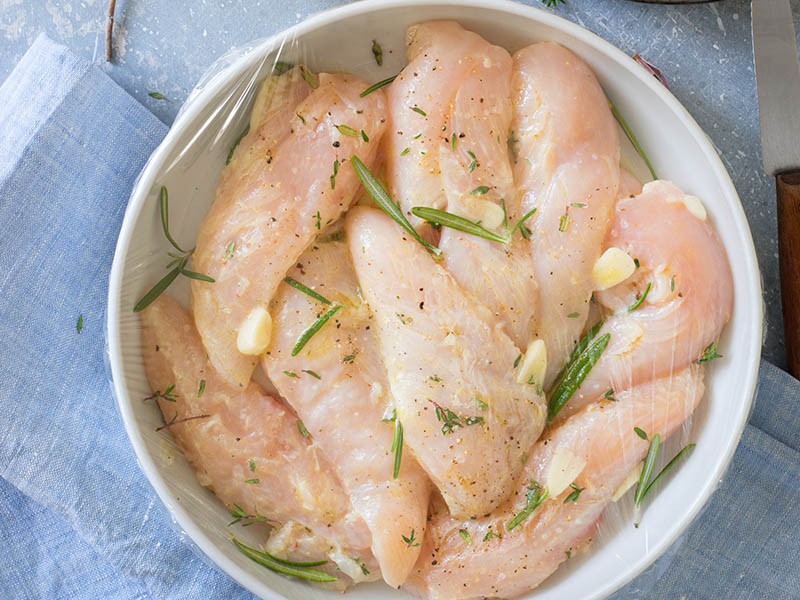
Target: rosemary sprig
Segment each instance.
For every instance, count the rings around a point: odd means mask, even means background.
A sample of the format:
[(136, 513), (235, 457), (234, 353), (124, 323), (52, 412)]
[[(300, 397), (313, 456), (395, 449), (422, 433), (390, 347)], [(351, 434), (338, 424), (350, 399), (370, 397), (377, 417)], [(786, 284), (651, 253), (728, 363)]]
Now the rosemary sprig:
[(207, 282), (214, 283), (214, 279), (206, 275), (185, 269), (194, 249), (185, 251), (176, 243), (169, 230), (168, 192), (166, 187), (162, 186), (160, 190), (160, 196), (159, 200), (162, 229), (169, 243), (182, 255), (168, 254), (175, 259), (169, 265), (178, 264), (170, 271), (141, 298), (134, 307), (133, 312), (139, 312), (148, 306), (169, 287), (176, 278), (181, 274), (189, 278)]
[(428, 207), (418, 206), (411, 209), (412, 214), (429, 222), (444, 226), (489, 240), (505, 244), (508, 243), (508, 238), (488, 230), (480, 225), (460, 216), (441, 210)]
[(651, 288), (651, 282), (648, 282), (643, 293), (637, 298), (636, 302), (626, 310), (630, 313), (639, 308), (646, 298)]
[[(689, 444), (680, 450), (655, 477), (651, 479), (655, 463), (657, 459), (660, 448), (661, 438), (658, 432), (650, 440), (647, 453), (644, 460), (640, 478), (637, 484), (634, 496), (635, 518), (634, 525), (638, 528), (639, 518), (639, 513), (642, 502), (649, 492), (654, 486), (680, 459), (694, 448), (696, 444)], [(637, 435), (647, 441), (647, 434), (636, 426), (634, 429)]]
[(155, 391), (152, 395), (147, 397), (143, 399), (143, 402), (153, 399), (162, 399), (166, 401), (172, 402), (176, 402), (178, 397), (174, 390), (176, 385), (172, 384), (165, 388), (164, 392), (159, 391)]
[(603, 321), (600, 320), (583, 336), (579, 340), (572, 352), (567, 362), (560, 372), (556, 376), (550, 390), (547, 392), (551, 392), (560, 382), (567, 371), (588, 346), (597, 334), (603, 325)]
[(443, 436), (452, 433), (458, 428), (475, 425), (484, 422), (484, 418), (479, 416), (461, 417), (448, 408), (444, 408), (435, 401), (428, 399), (435, 407), (435, 414), (438, 421), (443, 423), (441, 429)]
[(308, 342), (325, 324), (336, 312), (342, 308), (342, 305), (336, 305), (331, 308), (314, 322), (311, 326), (301, 333), (291, 353), (291, 356), (296, 356)]
[(380, 81), (370, 86), (360, 93), (360, 97), (362, 98), (378, 89), (390, 84), (395, 80), (398, 75), (395, 75)]
[[(242, 524), (243, 527), (252, 525), (255, 522), (260, 522), (265, 523), (271, 521), (267, 517), (259, 515), (253, 515), (248, 513), (237, 504), (234, 503), (232, 508), (230, 510), (231, 515), (235, 519), (226, 525), (229, 527), (245, 520), (249, 521)], [(314, 563), (306, 565), (304, 566), (318, 566), (327, 562), (328, 561), (318, 561)]]
[(528, 489), (526, 501), (526, 505), (506, 526), (507, 531), (511, 531), (529, 517), (532, 512), (548, 497), (548, 488), (542, 488), (538, 482), (531, 480), (531, 484), (526, 488)]
[(203, 414), (201, 415), (191, 416), (176, 420), (173, 417), (173, 420), (166, 424), (156, 428), (155, 431), (158, 432), (162, 430), (170, 427), (176, 424), (184, 423), (190, 421), (200, 419), (210, 418), (211, 415), (207, 414)]
[(555, 417), (576, 391), (602, 354), (608, 345), (611, 335), (607, 333), (601, 336), (582, 352), (578, 358), (572, 363), (555, 389), (548, 403), (548, 421), (552, 421)]
[(563, 504), (567, 504), (571, 502), (575, 502), (576, 503), (581, 493), (586, 488), (581, 488), (573, 482), (569, 485), (573, 490), (564, 500)]
[(252, 560), (276, 572), (308, 580), (320, 582), (329, 582), (336, 581), (336, 577), (330, 574), (311, 568), (310, 565), (318, 566), (327, 562), (301, 563), (283, 560), (245, 545), (232, 536), (231, 539), (237, 548), (246, 556)]
[(641, 156), (649, 170), (653, 179), (656, 180), (658, 178), (649, 160), (635, 135), (612, 101), (608, 98), (608, 102), (613, 115), (620, 125), (639, 155)]
[(397, 479), (399, 474), (402, 457), (403, 445), (403, 426), (400, 420), (394, 415), (394, 434), (391, 449), (390, 451), (394, 453), (393, 479)]
[(369, 194), (382, 210), (404, 229), (410, 235), (427, 249), (436, 257), (440, 256), (441, 252), (439, 249), (422, 239), (410, 224), (400, 208), (391, 198), (381, 185), (370, 172), (361, 160), (355, 154), (351, 158), (351, 162), (362, 184)]
[(330, 305), (333, 303), (329, 300), (290, 276), (288, 276), (283, 279), (284, 282), (312, 298), (317, 300), (325, 304)]

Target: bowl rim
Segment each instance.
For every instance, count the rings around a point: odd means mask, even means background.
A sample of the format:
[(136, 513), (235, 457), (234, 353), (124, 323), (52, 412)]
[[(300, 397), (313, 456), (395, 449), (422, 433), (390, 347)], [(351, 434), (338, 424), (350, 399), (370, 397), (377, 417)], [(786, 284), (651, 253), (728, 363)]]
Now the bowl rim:
[[(191, 540), (220, 570), (259, 597), (277, 600), (285, 598), (261, 578), (249, 573), (219, 551), (216, 544), (196, 526), (194, 520), (174, 497), (146, 448), (144, 440), (131, 408), (126, 388), (119, 328), (124, 267), (136, 222), (166, 157), (173, 151), (185, 128), (216, 96), (218, 92), (253, 66), (264, 56), (279, 47), (282, 39), (296, 39), (345, 18), (389, 9), (419, 6), (466, 7), (483, 9), (523, 18), (558, 30), (623, 65), (630, 57), (612, 44), (584, 27), (540, 8), (502, 0), (362, 0), (354, 3), (322, 11), (257, 43), (238, 59), (213, 76), (199, 91), (192, 91), (166, 136), (151, 155), (134, 185), (119, 234), (109, 279), (106, 326), (108, 359), (118, 410), (142, 471), (174, 520)], [(749, 320), (751, 345), (747, 348), (747, 371), (740, 374), (744, 401), (734, 416), (735, 427), (732, 435), (683, 520), (674, 524), (656, 545), (648, 547), (648, 552), (629, 569), (597, 586), (587, 600), (603, 598), (617, 590), (639, 575), (662, 555), (694, 520), (717, 487), (734, 454), (749, 416), (756, 387), (762, 339), (763, 298), (757, 260), (751, 232), (735, 186), (710, 140), (686, 109), (671, 92), (643, 70), (627, 68), (633, 75), (679, 117), (706, 158), (724, 194), (736, 200), (732, 207), (736, 233), (745, 242), (742, 278), (756, 282), (757, 288)]]

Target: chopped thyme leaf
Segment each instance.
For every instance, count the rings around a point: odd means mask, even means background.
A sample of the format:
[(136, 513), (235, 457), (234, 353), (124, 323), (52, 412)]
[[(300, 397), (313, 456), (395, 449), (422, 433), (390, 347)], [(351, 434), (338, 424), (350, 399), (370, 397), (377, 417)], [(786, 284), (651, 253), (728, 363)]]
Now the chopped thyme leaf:
[(331, 306), (332, 302), (318, 293), (291, 277), (288, 276), (283, 279), (284, 282), (312, 298), (324, 303)]
[(335, 126), (339, 132), (343, 135), (353, 137), (359, 137), (359, 131), (353, 128), (346, 125), (340, 124)]
[(344, 357), (343, 357), (342, 361), (343, 363), (347, 363), (352, 361), (355, 359), (355, 355), (348, 355)]
[(417, 540), (415, 533), (415, 529), (412, 529), (409, 537), (401, 535), (402, 540), (406, 543), (408, 548), (420, 546), (420, 544)]
[(571, 220), (568, 212), (566, 212), (559, 218), (559, 224), (558, 229), (561, 233), (566, 231)]
[(517, 139), (513, 130), (510, 131), (507, 141), (507, 145), (510, 151), (515, 163), (518, 159), (518, 152), (516, 148), (516, 144), (520, 141), (518, 137)]
[(470, 193), (472, 195), (485, 195), (490, 190), (489, 186), (484, 185), (480, 185), (473, 189)]
[(641, 306), (648, 294), (651, 288), (651, 282), (648, 282), (646, 286), (644, 291), (641, 296), (637, 298), (636, 302), (628, 308), (628, 312), (632, 312)]
[(380, 88), (390, 84), (396, 79), (397, 75), (389, 77), (370, 86), (360, 93), (360, 97), (362, 98)]
[(409, 153), (410, 152), (410, 148), (406, 147), (400, 154), (400, 156), (403, 156)]
[(571, 552), (572, 551), (568, 550), (565, 552), (568, 560), (569, 559), (571, 558)]
[(158, 92), (149, 92), (148, 95), (149, 96), (155, 99), (163, 100), (167, 98), (162, 94)]
[(224, 253), (223, 260), (226, 262), (232, 258), (236, 246), (236, 242), (232, 240), (227, 245)]
[(526, 506), (508, 523), (506, 527), (507, 531), (511, 531), (528, 518), (533, 511), (548, 497), (548, 488), (542, 488), (538, 482), (531, 480), (531, 484), (527, 488)]
[(436, 382), (441, 382), (441, 378), (438, 377), (438, 375), (432, 375), (434, 376), (429, 376), (429, 380)]
[(468, 170), (470, 173), (474, 171), (477, 165), (477, 161), (476, 156), (471, 150), (468, 150), (467, 153), (470, 157), (472, 159), (468, 166)]
[(465, 418), (458, 415), (448, 408), (444, 408), (432, 400), (428, 399), (435, 407), (435, 413), (437, 420), (443, 423), (441, 429), (443, 435), (447, 435), (454, 432), (457, 428), (479, 424), (484, 422), (484, 418), (479, 416), (470, 416)]
[(472, 540), (468, 532), (464, 529), (460, 529), (459, 532), (460, 537), (465, 541), (468, 545), (472, 543)]
[(366, 564), (358, 557), (354, 558), (353, 559), (361, 569), (363, 574), (369, 576), (370, 572), (366, 566)]
[(302, 77), (312, 88), (316, 89), (319, 85), (315, 78), (313, 74), (304, 67), (302, 65), (300, 68)]
[(200, 382), (198, 390), (197, 395), (198, 398), (202, 396), (204, 392), (206, 384), (206, 380), (204, 379), (203, 378)]
[(576, 503), (581, 493), (586, 488), (580, 488), (574, 482), (569, 485), (574, 490), (564, 500), (563, 504), (567, 504), (571, 502)]
[(414, 140), (419, 139), (422, 135), (422, 133), (418, 133), (417, 135), (413, 137)]
[(299, 431), (303, 437), (308, 438), (309, 438), (310, 435), (307, 429), (304, 425), (301, 420), (297, 419), (296, 423)]
[(426, 112), (420, 108), (416, 106), (412, 107), (410, 109), (426, 118), (427, 115)]
[(673, 276), (670, 281), (670, 291), (674, 291), (675, 289), (675, 281)]
[(319, 211), (317, 211), (315, 215), (312, 216), (315, 222), (315, 225), (316, 229), (320, 230), (321, 228), (321, 216)]
[(579, 313), (578, 312), (574, 312), (567, 315), (567, 318), (577, 318), (579, 317)]
[(614, 392), (614, 388), (608, 390), (604, 393), (603, 398), (612, 401), (616, 402), (618, 400), (613, 396)]
[(360, 133), (363, 140), (368, 143), (369, 142), (369, 138), (365, 131), (362, 129)]
[(717, 358), (723, 357), (723, 355), (717, 353), (717, 343), (715, 342), (710, 344), (704, 349), (702, 354), (696, 362), (700, 364), (711, 361)]
[(260, 479), (256, 478), (252, 478), (254, 479), (249, 479), (245, 480), (245, 483), (250, 484), (256, 484), (260, 483)]
[(574, 202), (570, 204), (571, 207), (582, 208), (587, 206), (587, 204), (586, 203)]
[(298, 376), (295, 372), (286, 370), (284, 370), (283, 373), (289, 377), (298, 378)]
[(162, 399), (166, 401), (172, 402), (176, 402), (177, 398), (177, 394), (174, 393), (175, 385), (171, 384), (165, 388), (165, 392), (156, 391), (150, 396), (143, 399), (143, 401), (154, 399)]
[(248, 460), (248, 465), (251, 472), (255, 472), (255, 468), (256, 469), (254, 460), (252, 458)]
[(640, 268), (640, 263), (639, 259), (635, 257), (634, 260), (633, 258), (634, 264), (636, 269)]
[(502, 539), (502, 535), (498, 534), (491, 530), (489, 530), (484, 536), (482, 541), (486, 542), (487, 541), (494, 537), (496, 537), (500, 539)]
[(516, 358), (513, 364), (514, 369), (515, 368), (518, 367), (519, 364), (523, 356), (523, 355), (521, 352)]
[(648, 440), (648, 436), (647, 435), (642, 429), (637, 426), (638, 427), (634, 427), (634, 432), (635, 432), (637, 436), (646, 441)]
[(314, 371), (312, 370), (307, 369), (303, 369), (302, 372), (306, 373), (319, 380), (321, 380), (321, 376)]
[(301, 121), (305, 126), (306, 122), (306, 121), (302, 114), (301, 115), (298, 111), (296, 114), (296, 115)]
[(80, 334), (83, 328), (83, 316), (79, 315), (76, 326), (77, 333), (79, 333)]
[(451, 147), (453, 151), (455, 151), (457, 146), (457, 137), (455, 132), (453, 132), (451, 138)]
[(371, 50), (376, 62), (378, 66), (382, 66), (383, 62), (383, 56), (382, 49), (380, 45), (376, 40), (373, 40)]

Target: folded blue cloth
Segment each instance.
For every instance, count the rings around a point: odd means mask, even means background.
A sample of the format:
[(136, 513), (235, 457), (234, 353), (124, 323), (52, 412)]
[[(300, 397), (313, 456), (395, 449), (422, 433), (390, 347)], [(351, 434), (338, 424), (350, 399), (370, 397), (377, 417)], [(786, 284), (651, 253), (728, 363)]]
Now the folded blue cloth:
[[(77, 60), (69, 51), (40, 36), (0, 90), (0, 320), (0, 562), (0, 598), (254, 598), (196, 554), (172, 525), (168, 514), (140, 472), (116, 410), (104, 367), (103, 327), (108, 273), (120, 223), (135, 177), (167, 128), (96, 68)], [(646, 575), (619, 592), (617, 598), (800, 598), (800, 383), (768, 363), (762, 363), (756, 408), (728, 473), (700, 519), (693, 524), (672, 556), (660, 579)]]

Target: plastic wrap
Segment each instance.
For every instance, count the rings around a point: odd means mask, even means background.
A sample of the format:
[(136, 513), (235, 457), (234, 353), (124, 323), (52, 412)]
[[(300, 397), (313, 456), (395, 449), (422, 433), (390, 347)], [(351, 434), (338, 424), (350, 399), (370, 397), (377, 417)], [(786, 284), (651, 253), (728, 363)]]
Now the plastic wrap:
[[(201, 486), (167, 428), (156, 432), (165, 422), (154, 402), (141, 402), (152, 393), (145, 376), (141, 349), (139, 316), (131, 310), (144, 293), (166, 273), (167, 251), (174, 250), (164, 238), (158, 206), (161, 186), (169, 190), (169, 230), (180, 248), (193, 248), (200, 224), (214, 199), (220, 175), (235, 146), (246, 132), (260, 84), (284, 64), (306, 65), (312, 73), (347, 71), (373, 83), (395, 74), (405, 66), (405, 29), (414, 22), (448, 16), (512, 52), (536, 40), (553, 40), (567, 46), (587, 61), (641, 142), (660, 175), (702, 199), (729, 255), (734, 277), (734, 313), (718, 344), (725, 357), (706, 366), (706, 395), (693, 415), (662, 446), (656, 470), (690, 441), (698, 446), (665, 480), (647, 501), (638, 527), (634, 527), (633, 490), (606, 506), (590, 547), (572, 557), (526, 598), (596, 598), (609, 594), (638, 575), (621, 596), (631, 599), (645, 593), (668, 567), (681, 542), (681, 534), (692, 518), (702, 518), (701, 508), (720, 481), (749, 414), (761, 339), (758, 276), (748, 251), (751, 243), (735, 193), (708, 141), (677, 102), (620, 53), (586, 31), (543, 12), (519, 6), (484, 2), (431, 4), (419, 2), (367, 2), (324, 13), (277, 36), (234, 49), (214, 63), (188, 97), (169, 134), (143, 170), (126, 213), (111, 277), (108, 326), (109, 366), (120, 410), (142, 469), (174, 517), (175, 531), (204, 558), (262, 597), (333, 598), (340, 594), (278, 575), (248, 560), (229, 542), (230, 531), (251, 547), (264, 543), (271, 528), (259, 523), (247, 528), (229, 527), (230, 513), (209, 490)], [(404, 598), (409, 594), (373, 581), (350, 588), (346, 593), (353, 598)], [(622, 132), (622, 166), (644, 180), (648, 171)], [(179, 276), (166, 292), (188, 308), (189, 278)], [(375, 39), (381, 45), (382, 65), (378, 65), (371, 48)], [(269, 389), (273, 389), (259, 368), (255, 377)]]

